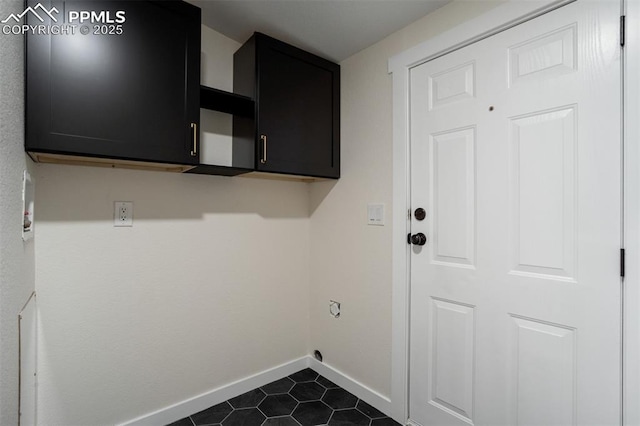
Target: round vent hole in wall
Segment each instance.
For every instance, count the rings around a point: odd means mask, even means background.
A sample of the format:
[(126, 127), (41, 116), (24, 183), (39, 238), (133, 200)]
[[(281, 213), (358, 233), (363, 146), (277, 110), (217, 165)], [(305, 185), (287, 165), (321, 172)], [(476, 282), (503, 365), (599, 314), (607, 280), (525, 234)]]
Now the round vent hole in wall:
[(333, 300), (330, 300), (329, 307), (329, 314), (335, 318), (339, 318), (341, 310), (341, 303)]

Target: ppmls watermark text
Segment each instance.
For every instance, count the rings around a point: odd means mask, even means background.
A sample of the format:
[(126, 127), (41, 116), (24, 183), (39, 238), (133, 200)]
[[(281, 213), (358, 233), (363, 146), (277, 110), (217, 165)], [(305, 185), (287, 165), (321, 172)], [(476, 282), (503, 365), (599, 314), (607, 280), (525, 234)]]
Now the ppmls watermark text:
[[(120, 35), (124, 33), (123, 25), (126, 21), (126, 12), (122, 10), (69, 10), (66, 15), (61, 15), (59, 10), (55, 7), (48, 8), (39, 3), (33, 7), (27, 6), (22, 13), (12, 13), (4, 19), (0, 20), (2, 25), (1, 32), (5, 35), (74, 35), (78, 33), (85, 35)], [(37, 25), (30, 25), (25, 22), (27, 16), (31, 16), (32, 22), (39, 21)]]

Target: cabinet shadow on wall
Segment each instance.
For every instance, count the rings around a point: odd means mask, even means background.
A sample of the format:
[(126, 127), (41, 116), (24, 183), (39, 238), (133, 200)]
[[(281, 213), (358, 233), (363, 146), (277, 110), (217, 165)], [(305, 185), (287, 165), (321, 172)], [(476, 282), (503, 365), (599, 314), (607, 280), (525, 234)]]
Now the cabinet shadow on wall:
[[(336, 181), (308, 183), (241, 177), (230, 177), (184, 174), (77, 166), (38, 164), (34, 166), (36, 178), (36, 222), (51, 221), (113, 221), (114, 201), (130, 201), (134, 203), (134, 228), (137, 221), (152, 220), (202, 220), (211, 215), (256, 215), (268, 219), (308, 218), (335, 185)], [(311, 185), (322, 185), (318, 190), (314, 190), (313, 203), (311, 199)]]
[(323, 201), (327, 198), (333, 189), (338, 183), (338, 180), (326, 180), (312, 183), (309, 188), (310, 192), (310, 198), (309, 203), (310, 215), (314, 214), (318, 208), (322, 205)]

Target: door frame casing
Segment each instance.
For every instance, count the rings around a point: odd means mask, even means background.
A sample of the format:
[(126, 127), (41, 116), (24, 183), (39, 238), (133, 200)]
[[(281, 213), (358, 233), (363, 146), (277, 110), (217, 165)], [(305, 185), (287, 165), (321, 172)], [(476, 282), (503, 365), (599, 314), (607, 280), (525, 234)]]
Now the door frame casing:
[(623, 413), (625, 425), (640, 425), (640, 419), (640, 217), (640, 122), (633, 118), (640, 116), (640, 81), (637, 77), (640, 72), (640, 29), (636, 23), (640, 22), (640, 1), (626, 1), (625, 5), (626, 25), (626, 38), (623, 68), (624, 100), (624, 169), (624, 236), (626, 256), (624, 287), (623, 358), (624, 409)]
[[(409, 345), (410, 267), (410, 247), (407, 243), (407, 235), (410, 231), (410, 112), (409, 108), (410, 92), (410, 70), (416, 66), (476, 42), (576, 0), (547, 0), (522, 2), (512, 0), (389, 59), (388, 70), (392, 75), (393, 95), (393, 167), (392, 274), (392, 354), (391, 377), (391, 417), (402, 424), (407, 423), (409, 411)], [(640, 144), (631, 142), (640, 140), (640, 123), (636, 120), (624, 120), (625, 148), (627, 165), (624, 178), (625, 194), (625, 238), (627, 249), (625, 312), (640, 312), (640, 271), (638, 267), (640, 258), (640, 180), (640, 172), (635, 171), (640, 163)], [(624, 424), (640, 424), (640, 318), (637, 313), (632, 317), (628, 314), (623, 321), (624, 333), (623, 410)], [(625, 59), (623, 63), (625, 76), (637, 74), (640, 70), (640, 29), (628, 23), (640, 21), (640, 2), (629, 2), (626, 9), (628, 34)], [(640, 81), (626, 81), (623, 97), (626, 101), (624, 112), (625, 117), (640, 116)]]

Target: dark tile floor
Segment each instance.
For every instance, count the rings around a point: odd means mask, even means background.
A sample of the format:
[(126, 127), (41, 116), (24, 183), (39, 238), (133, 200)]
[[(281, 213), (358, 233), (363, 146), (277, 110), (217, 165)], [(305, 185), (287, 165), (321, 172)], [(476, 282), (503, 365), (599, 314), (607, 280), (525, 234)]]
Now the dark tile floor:
[(312, 370), (308, 368), (289, 376), (256, 389), (173, 423), (168, 426), (201, 426), (206, 425), (235, 426), (313, 426), (320, 425), (339, 426), (343, 425), (370, 426), (398, 426), (399, 424), (382, 413)]

